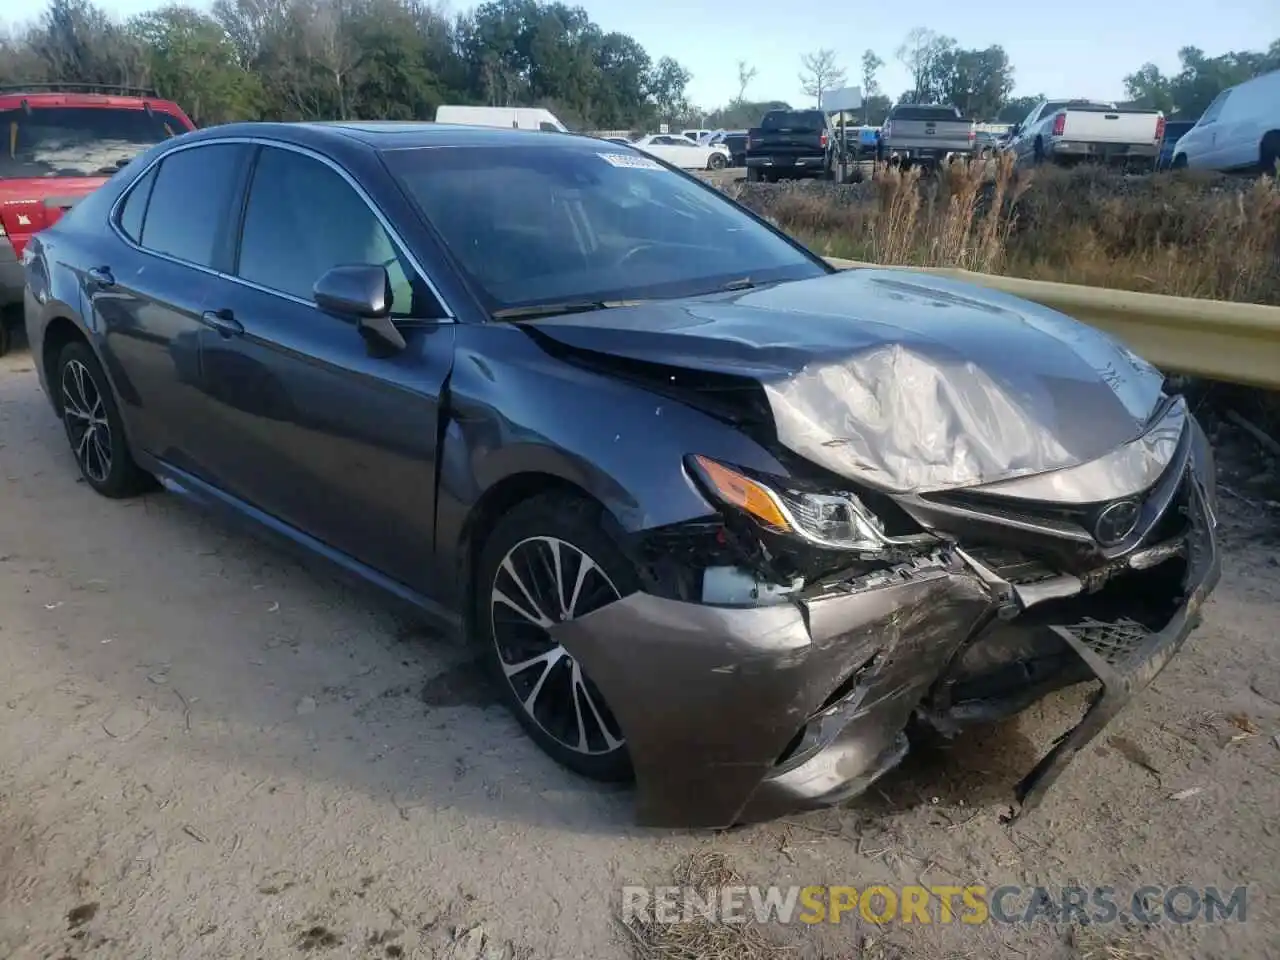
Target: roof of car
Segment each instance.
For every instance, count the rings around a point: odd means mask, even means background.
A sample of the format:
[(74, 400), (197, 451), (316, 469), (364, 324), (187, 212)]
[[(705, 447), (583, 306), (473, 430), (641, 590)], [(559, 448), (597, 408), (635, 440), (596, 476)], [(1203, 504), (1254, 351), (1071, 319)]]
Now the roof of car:
[(354, 141), (382, 150), (437, 146), (515, 146), (527, 148), (570, 140), (576, 142), (592, 142), (591, 138), (571, 134), (419, 121), (328, 121), (287, 123), (265, 122), (247, 122), (223, 125), (202, 131), (202, 138), (257, 136), (314, 146), (347, 144)]
[(141, 109), (147, 104), (162, 111), (178, 109), (178, 105), (173, 101), (157, 96), (150, 96), (34, 90), (25, 90), (18, 88), (7, 88), (0, 92), (0, 109), (16, 109), (26, 102), (33, 108), (50, 107), (110, 108), (111, 107)]

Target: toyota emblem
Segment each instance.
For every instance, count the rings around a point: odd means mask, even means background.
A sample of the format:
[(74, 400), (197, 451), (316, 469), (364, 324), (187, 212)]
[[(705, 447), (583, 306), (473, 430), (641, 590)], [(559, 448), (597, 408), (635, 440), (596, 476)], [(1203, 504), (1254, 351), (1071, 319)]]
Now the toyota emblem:
[(1140, 518), (1140, 504), (1137, 500), (1128, 499), (1116, 501), (1108, 505), (1098, 514), (1094, 528), (1095, 539), (1104, 546), (1110, 546), (1120, 543), (1132, 534)]

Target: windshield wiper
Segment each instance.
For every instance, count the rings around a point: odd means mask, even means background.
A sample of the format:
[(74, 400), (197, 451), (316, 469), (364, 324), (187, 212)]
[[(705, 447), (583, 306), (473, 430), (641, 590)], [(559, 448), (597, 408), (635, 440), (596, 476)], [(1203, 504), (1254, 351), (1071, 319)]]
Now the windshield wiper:
[(491, 317), (497, 320), (510, 320), (533, 319), (595, 311), (641, 304), (648, 301), (639, 299), (629, 300), (566, 301), (562, 302), (535, 304), (505, 308), (492, 312)]
[(720, 291), (734, 291), (752, 289), (760, 285), (749, 277), (742, 277), (728, 282), (720, 287)]

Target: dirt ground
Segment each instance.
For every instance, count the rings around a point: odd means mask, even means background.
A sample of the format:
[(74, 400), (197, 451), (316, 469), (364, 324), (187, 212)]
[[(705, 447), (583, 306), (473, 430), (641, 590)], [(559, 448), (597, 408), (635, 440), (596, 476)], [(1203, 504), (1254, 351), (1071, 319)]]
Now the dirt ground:
[(1030, 926), (826, 926), (767, 930), (794, 957), (1247, 958), (1277, 956), (1280, 860), (1280, 662), (1275, 505), (1230, 471), (1225, 509), (1226, 575), (1199, 634), (1098, 745), (1079, 758), (1032, 819), (1002, 826), (1011, 784), (1079, 713), (1084, 695), (1071, 691), (950, 749), (924, 748), (868, 796), (845, 808), (720, 834), (647, 831), (631, 825), (630, 793), (579, 781), (544, 758), (496, 703), (462, 646), (429, 636), (392, 602), (285, 555), (163, 493), (127, 504), (101, 500), (82, 484), (24, 351), (0, 361), (0, 957), (60, 960), (322, 957), (558, 960), (626, 958), (639, 949), (615, 920), (624, 883), (665, 883), (677, 863), (694, 852), (719, 851), (748, 883), (930, 884), (1249, 885), (1247, 923), (1083, 929), (1041, 922)]

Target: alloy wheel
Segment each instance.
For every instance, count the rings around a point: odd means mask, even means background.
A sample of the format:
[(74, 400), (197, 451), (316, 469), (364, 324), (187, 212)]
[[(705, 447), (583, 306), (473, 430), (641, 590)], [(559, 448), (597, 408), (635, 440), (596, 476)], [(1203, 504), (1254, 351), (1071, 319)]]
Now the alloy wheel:
[(493, 579), (490, 606), (492, 635), (505, 676), (526, 714), (562, 747), (578, 753), (596, 755), (612, 753), (624, 747), (621, 730), (600, 693), (568, 651), (547, 633), (553, 625), (582, 616), (622, 598), (611, 580), (587, 554), (570, 543), (553, 537), (532, 537), (517, 543), (505, 556)]
[(110, 475), (112, 466), (112, 435), (102, 394), (89, 369), (79, 360), (71, 359), (63, 365), (61, 377), (61, 389), (63, 418), (75, 457), (86, 477), (97, 484), (104, 484)]

